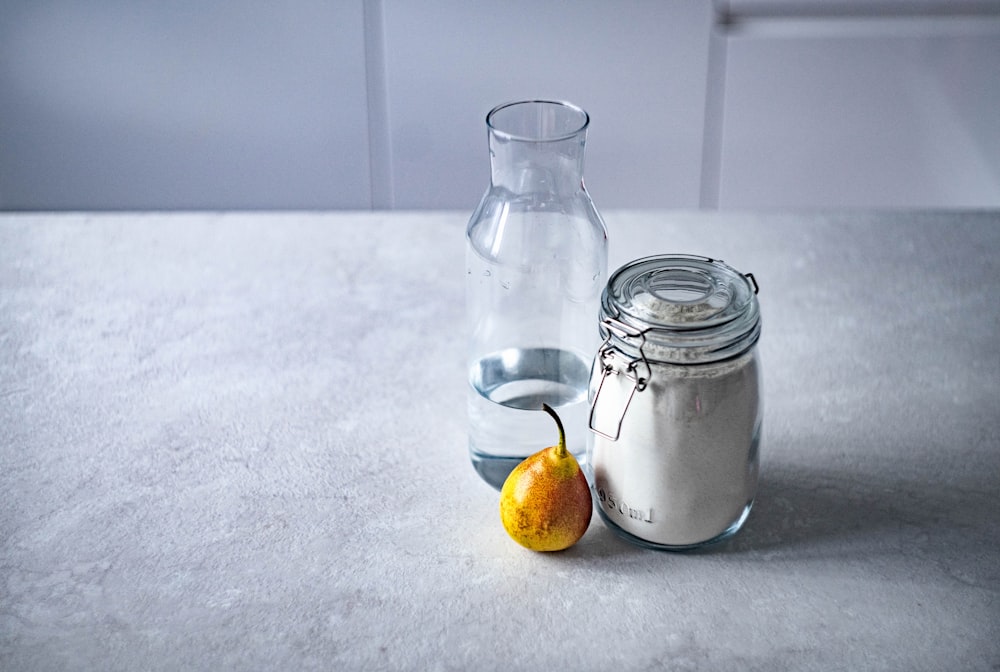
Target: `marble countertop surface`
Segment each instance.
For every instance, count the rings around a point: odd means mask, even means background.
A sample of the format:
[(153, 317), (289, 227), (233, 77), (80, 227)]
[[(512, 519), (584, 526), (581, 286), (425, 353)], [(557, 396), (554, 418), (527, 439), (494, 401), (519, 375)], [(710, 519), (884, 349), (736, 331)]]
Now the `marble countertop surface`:
[(702, 553), (666, 553), (629, 546), (595, 519), (581, 542), (561, 554), (535, 554), (511, 542), (499, 523), (498, 493), (477, 478), (465, 452), (464, 229), (468, 212), (3, 214), (0, 223), (0, 670), (46, 670), (998, 670), (1000, 657), (1000, 212), (731, 213), (607, 211), (612, 269), (635, 257), (668, 252), (706, 254), (754, 274), (762, 290), (765, 421), (759, 497), (743, 530), (733, 540)]

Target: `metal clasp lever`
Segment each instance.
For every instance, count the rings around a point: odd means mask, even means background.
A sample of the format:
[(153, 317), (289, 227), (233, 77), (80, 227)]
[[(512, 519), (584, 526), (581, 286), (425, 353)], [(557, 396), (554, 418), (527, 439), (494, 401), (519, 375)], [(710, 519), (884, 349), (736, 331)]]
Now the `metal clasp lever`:
[[(603, 323), (609, 334), (598, 351), (602, 368), (601, 380), (592, 400), (588, 425), (591, 431), (612, 441), (618, 441), (625, 415), (637, 391), (641, 392), (646, 388), (651, 374), (650, 366), (644, 352), (645, 340), (645, 331), (637, 329), (612, 318), (604, 318)], [(603, 430), (594, 425), (602, 390), (610, 375), (622, 375), (632, 383), (620, 409), (611, 416), (617, 418), (613, 432)], [(632, 339), (639, 339), (638, 349), (639, 359), (628, 359), (621, 351), (609, 345), (613, 336), (625, 341)], [(607, 395), (605, 395), (605, 406), (607, 403)]]

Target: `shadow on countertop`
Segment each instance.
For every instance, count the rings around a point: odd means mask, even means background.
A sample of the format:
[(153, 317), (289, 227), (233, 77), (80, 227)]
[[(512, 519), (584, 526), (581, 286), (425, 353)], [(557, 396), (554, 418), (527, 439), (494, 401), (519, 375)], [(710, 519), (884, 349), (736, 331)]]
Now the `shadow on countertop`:
[(965, 479), (926, 470), (918, 476), (864, 471), (863, 465), (838, 471), (777, 464), (762, 469), (757, 499), (743, 531), (718, 550), (725, 553), (765, 552), (803, 556), (818, 554), (828, 557), (840, 554), (865, 555), (906, 552), (932, 556), (945, 548), (949, 554), (961, 553), (965, 549), (996, 553), (1000, 550), (1000, 493), (995, 482), (991, 488), (987, 479), (997, 480), (996, 476), (971, 476)]
[[(923, 558), (996, 557), (1000, 552), (1000, 488), (988, 485), (998, 477), (986, 474), (961, 480), (942, 474), (924, 473), (925, 478), (863, 471), (863, 464), (851, 469), (809, 468), (799, 465), (771, 464), (762, 469), (757, 499), (744, 528), (730, 540), (706, 548), (678, 553), (652, 551), (627, 543), (606, 527), (596, 513), (586, 536), (575, 546), (558, 555), (567, 558), (627, 561), (647, 554), (686, 555), (710, 555), (722, 558), (765, 559), (856, 558), (907, 554)], [(982, 566), (976, 572), (980, 579), (1000, 585), (1000, 570)]]

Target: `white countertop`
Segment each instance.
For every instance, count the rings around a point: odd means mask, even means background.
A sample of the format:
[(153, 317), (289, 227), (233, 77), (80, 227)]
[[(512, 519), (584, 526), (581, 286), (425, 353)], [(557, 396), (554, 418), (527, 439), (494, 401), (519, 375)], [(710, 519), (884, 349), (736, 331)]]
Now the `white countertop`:
[(0, 214), (0, 670), (785, 670), (990, 670), (1000, 662), (1000, 213), (776, 213), (604, 212), (611, 240), (611, 267), (650, 253), (683, 252), (719, 257), (758, 280), (764, 323), (765, 425), (759, 497), (746, 525), (734, 540), (705, 552), (678, 554), (632, 548), (595, 520), (580, 544), (561, 554), (534, 554), (510, 541), (499, 522), (498, 494), (476, 476), (466, 454), (463, 307), (465, 213)]

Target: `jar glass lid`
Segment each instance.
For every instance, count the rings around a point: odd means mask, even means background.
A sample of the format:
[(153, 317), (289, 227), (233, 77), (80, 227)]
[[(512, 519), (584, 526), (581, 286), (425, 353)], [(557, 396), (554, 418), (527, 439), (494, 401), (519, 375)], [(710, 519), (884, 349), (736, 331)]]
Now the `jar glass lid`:
[(622, 266), (610, 277), (602, 297), (602, 336), (632, 356), (642, 356), (655, 361), (689, 363), (717, 361), (738, 355), (754, 345), (760, 334), (760, 313), (756, 295), (758, 288), (752, 274), (743, 274), (719, 260), (685, 255), (663, 255), (639, 259)]

